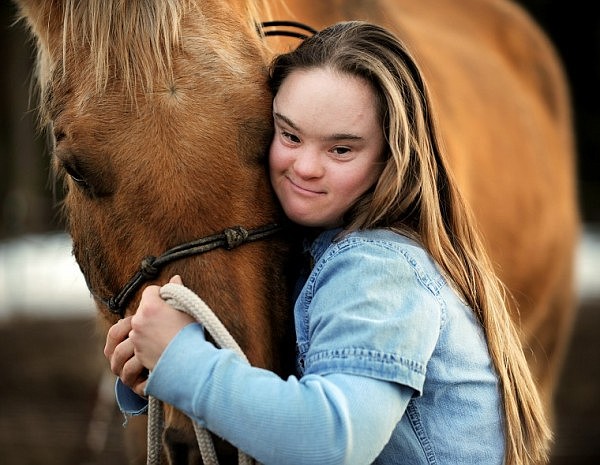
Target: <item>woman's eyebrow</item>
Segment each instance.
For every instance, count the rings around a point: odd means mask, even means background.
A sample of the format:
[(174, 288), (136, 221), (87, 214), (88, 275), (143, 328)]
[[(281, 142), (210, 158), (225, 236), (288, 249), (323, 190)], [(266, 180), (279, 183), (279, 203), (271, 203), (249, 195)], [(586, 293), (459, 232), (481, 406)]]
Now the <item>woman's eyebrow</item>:
[(274, 118), (280, 120), (281, 120), (284, 122), (293, 129), (295, 130), (299, 130), (299, 129), (290, 119), (283, 115), (277, 112), (274, 112)]
[(324, 138), (326, 140), (338, 141), (341, 140), (355, 140), (359, 141), (364, 139), (364, 138), (358, 135), (346, 133), (336, 133), (331, 135)]
[[(363, 137), (355, 134), (347, 133), (335, 133), (322, 138), (324, 140), (328, 141), (351, 140), (357, 140), (359, 141), (364, 139)], [(282, 121), (296, 131), (301, 131), (294, 123), (294, 122), (287, 117), (277, 112), (273, 112), (274, 118)]]

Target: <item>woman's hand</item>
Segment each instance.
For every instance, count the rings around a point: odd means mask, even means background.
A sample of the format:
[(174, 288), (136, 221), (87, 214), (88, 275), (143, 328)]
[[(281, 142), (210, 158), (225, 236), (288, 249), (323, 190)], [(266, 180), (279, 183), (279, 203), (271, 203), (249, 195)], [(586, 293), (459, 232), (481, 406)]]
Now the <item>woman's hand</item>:
[[(108, 330), (104, 354), (110, 363), (111, 371), (139, 395), (143, 397), (148, 371), (153, 369), (165, 348), (177, 333), (185, 326), (194, 321), (192, 317), (169, 306), (159, 295), (160, 286), (149, 286), (143, 291), (141, 300), (135, 315), (120, 320)], [(182, 284), (180, 277), (176, 276), (170, 279), (171, 283)]]
[[(133, 344), (135, 356), (143, 366), (150, 370), (154, 369), (158, 360), (169, 343), (184, 326), (194, 321), (192, 317), (171, 307), (159, 295), (160, 286), (149, 286), (144, 289), (138, 309), (131, 319), (131, 330), (129, 334), (129, 338)], [(171, 283), (182, 284), (180, 277), (175, 275), (170, 281)]]
[(118, 321), (109, 329), (104, 350), (104, 354), (110, 364), (111, 371), (121, 379), (124, 384), (128, 386), (139, 395), (143, 396), (148, 372), (139, 360), (134, 354), (134, 348), (133, 343), (129, 337), (131, 329), (131, 316)]

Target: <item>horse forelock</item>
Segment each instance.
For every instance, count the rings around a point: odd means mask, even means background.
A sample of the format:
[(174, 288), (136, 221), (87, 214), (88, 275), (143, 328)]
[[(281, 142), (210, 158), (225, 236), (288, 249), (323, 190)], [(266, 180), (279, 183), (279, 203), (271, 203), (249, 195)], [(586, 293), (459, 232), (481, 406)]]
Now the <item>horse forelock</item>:
[[(104, 91), (108, 82), (118, 79), (127, 93), (133, 95), (136, 88), (150, 93), (158, 85), (164, 85), (173, 81), (173, 59), (181, 49), (185, 16), (189, 13), (195, 22), (204, 21), (208, 24), (218, 15), (222, 16), (221, 20), (233, 29), (240, 29), (236, 21), (242, 21), (247, 31), (254, 30), (261, 21), (270, 18), (270, 3), (266, 0), (238, 0), (225, 4), (211, 0), (163, 0), (159, 1), (137, 0), (63, 0), (63, 2), (42, 3), (39, 10), (32, 14), (33, 7), (23, 8), (31, 24), (38, 41), (38, 55), (37, 72), (42, 98), (52, 80), (59, 76), (67, 76), (69, 70), (76, 69), (82, 71), (88, 85), (92, 85), (96, 92)], [(216, 51), (225, 44), (226, 36), (219, 37), (218, 31), (213, 35)], [(238, 17), (233, 20), (232, 13)]]
[(138, 83), (151, 90), (154, 83), (158, 79), (164, 82), (170, 79), (173, 52), (179, 47), (181, 35), (181, 19), (191, 5), (191, 1), (179, 1), (167, 0), (152, 2), (140, 0), (87, 0), (83, 2), (75, 0), (66, 0), (66, 5), (63, 12), (62, 57), (63, 66), (68, 66), (71, 53), (77, 54), (81, 50), (85, 50), (88, 61), (87, 65), (93, 72), (93, 77), (97, 91), (103, 89), (116, 71), (127, 89), (132, 90)]

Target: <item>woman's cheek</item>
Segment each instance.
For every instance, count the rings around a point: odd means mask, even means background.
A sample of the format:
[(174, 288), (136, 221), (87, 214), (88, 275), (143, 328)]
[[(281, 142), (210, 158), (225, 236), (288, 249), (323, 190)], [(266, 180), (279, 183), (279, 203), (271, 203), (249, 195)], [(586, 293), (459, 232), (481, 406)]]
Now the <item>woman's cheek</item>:
[(282, 146), (282, 144), (276, 140), (274, 140), (271, 146), (269, 156), (269, 162), (270, 170), (272, 181), (274, 180), (273, 177), (283, 172), (287, 169), (288, 161), (289, 158), (286, 154), (286, 148)]

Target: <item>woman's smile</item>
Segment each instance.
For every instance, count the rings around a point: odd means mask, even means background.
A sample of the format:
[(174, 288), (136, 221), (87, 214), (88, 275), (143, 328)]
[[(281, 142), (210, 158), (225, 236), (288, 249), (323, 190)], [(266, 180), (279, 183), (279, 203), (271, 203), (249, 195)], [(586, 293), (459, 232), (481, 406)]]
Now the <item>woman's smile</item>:
[(298, 181), (296, 181), (289, 175), (285, 176), (293, 189), (301, 195), (308, 196), (321, 196), (327, 193), (314, 187), (309, 187), (305, 185)]

